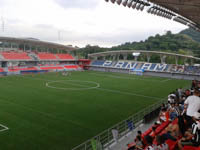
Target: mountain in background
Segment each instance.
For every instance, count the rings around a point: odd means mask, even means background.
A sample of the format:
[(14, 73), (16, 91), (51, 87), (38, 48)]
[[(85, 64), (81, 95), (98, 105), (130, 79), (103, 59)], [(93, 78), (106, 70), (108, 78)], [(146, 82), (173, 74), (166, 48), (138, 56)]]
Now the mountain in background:
[(200, 33), (191, 29), (186, 29), (177, 34), (172, 34), (171, 31), (167, 31), (166, 34), (162, 35), (156, 34), (155, 36), (151, 36), (146, 39), (146, 40), (138, 42), (127, 42), (123, 44), (109, 48), (102, 48), (98, 46), (92, 46), (88, 45), (84, 48), (80, 49), (77, 51), (77, 55), (87, 58), (87, 55), (92, 53), (108, 51), (119, 50), (138, 50), (157, 51), (163, 51), (175, 53), (190, 55), (193, 55), (199, 57), (200, 55)]
[(186, 29), (180, 32), (179, 34), (183, 34), (187, 35), (193, 39), (194, 40), (198, 42), (200, 42), (200, 32), (196, 31), (192, 29), (188, 28), (189, 29)]

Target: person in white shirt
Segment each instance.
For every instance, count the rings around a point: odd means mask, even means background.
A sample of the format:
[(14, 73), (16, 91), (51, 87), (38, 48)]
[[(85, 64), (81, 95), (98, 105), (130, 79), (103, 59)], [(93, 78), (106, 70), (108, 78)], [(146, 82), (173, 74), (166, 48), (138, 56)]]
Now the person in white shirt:
[(192, 123), (192, 117), (196, 111), (197, 112), (200, 108), (200, 96), (199, 98), (200, 94), (200, 91), (196, 89), (195, 88), (194, 95), (188, 97), (185, 101), (184, 105), (186, 109), (186, 118), (188, 123), (186, 124), (191, 125)]

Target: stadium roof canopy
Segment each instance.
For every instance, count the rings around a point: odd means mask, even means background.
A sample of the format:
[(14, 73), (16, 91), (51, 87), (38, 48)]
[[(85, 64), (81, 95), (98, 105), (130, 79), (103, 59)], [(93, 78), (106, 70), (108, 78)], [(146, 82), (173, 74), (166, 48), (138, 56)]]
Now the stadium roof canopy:
[(166, 18), (171, 20), (171, 19), (175, 21), (188, 26), (198, 31), (200, 31), (200, 1), (198, 0), (104, 0), (107, 2), (111, 1), (112, 3), (116, 3), (115, 2), (119, 5), (121, 5), (121, 4), (126, 7), (132, 8), (134, 9), (144, 11), (142, 10), (147, 10), (147, 12), (152, 14), (155, 15)]
[(77, 48), (71, 46), (67, 46), (60, 44), (50, 42), (42, 41), (36, 39), (30, 38), (21, 38), (5, 37), (0, 37), (0, 41), (3, 42), (7, 42), (21, 44), (29, 45), (34, 46), (48, 47), (49, 48), (58, 49), (68, 51), (76, 50)]
[(196, 23), (197, 26), (200, 30), (200, 1), (198, 0), (148, 0), (151, 1), (153, 3), (166, 8), (192, 21), (195, 23)]
[(104, 56), (120, 55), (125, 55), (129, 54), (138, 53), (149, 55), (153, 55), (151, 54), (155, 55), (170, 56), (178, 57), (183, 58), (191, 59), (196, 60), (200, 60), (200, 58), (192, 56), (179, 54), (173, 53), (163, 52), (157, 51), (153, 51), (137, 50), (120, 50), (116, 51), (112, 51), (102, 52), (98, 53), (88, 54), (89, 58), (92, 58)]

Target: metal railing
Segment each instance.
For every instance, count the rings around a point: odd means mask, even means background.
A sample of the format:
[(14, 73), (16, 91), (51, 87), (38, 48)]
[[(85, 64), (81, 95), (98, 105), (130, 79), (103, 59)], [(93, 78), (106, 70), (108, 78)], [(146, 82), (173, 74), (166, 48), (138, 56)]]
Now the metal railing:
[(109, 147), (112, 143), (116, 142), (115, 141), (112, 134), (112, 130), (115, 129), (118, 131), (118, 139), (119, 139), (124, 136), (130, 131), (129, 127), (128, 122), (132, 122), (135, 128), (139, 126), (141, 122), (141, 120), (143, 120), (145, 116), (157, 109), (161, 106), (161, 104), (166, 102), (167, 100), (167, 98), (164, 98), (156, 103), (149, 106), (145, 108), (131, 116), (115, 125), (99, 134), (96, 136), (77, 146), (72, 149), (73, 150), (93, 150), (92, 145), (93, 144), (91, 144), (93, 140), (97, 141), (102, 144), (103, 149)]

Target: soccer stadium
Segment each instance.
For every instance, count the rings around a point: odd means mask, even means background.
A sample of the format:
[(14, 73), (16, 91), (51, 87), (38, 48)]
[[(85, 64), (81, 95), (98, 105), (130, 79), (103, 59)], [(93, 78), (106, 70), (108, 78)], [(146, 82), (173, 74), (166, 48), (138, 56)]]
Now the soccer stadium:
[[(45, 41), (34, 38), (20, 38), (4, 36), (0, 36), (0, 120), (0, 150), (143, 150), (177, 150), (181, 149), (186, 150), (200, 150), (200, 57), (197, 55), (176, 53), (172, 52), (159, 50), (157, 51), (138, 49), (128, 49), (112, 50), (90, 53), (85, 57), (80, 57), (79, 53), (81, 49), (75, 46)], [(198, 32), (200, 31), (199, 13), (200, 11), (200, 3), (196, 1), (176, 0), (105, 0), (106, 5), (112, 3), (137, 10), (146, 11), (151, 14), (181, 23)]]

